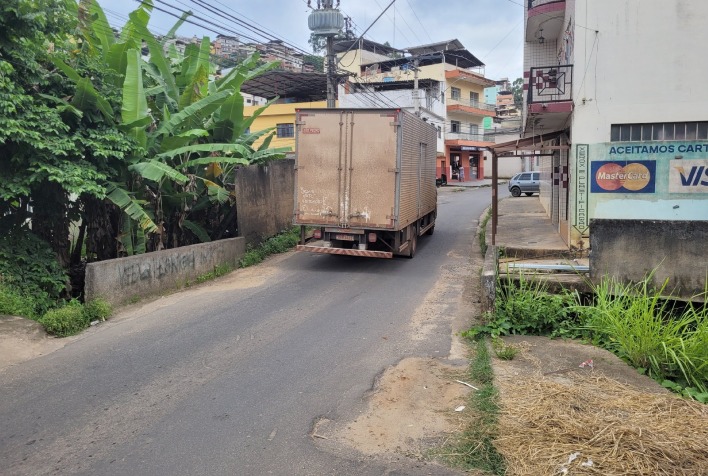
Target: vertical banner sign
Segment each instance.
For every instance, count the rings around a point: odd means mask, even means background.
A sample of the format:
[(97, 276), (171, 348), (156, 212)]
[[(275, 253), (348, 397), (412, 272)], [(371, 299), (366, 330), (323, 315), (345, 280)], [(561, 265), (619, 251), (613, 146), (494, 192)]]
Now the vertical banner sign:
[(575, 219), (574, 228), (583, 235), (589, 227), (588, 212), (588, 181), (589, 165), (588, 150), (589, 146), (586, 144), (577, 144), (576, 149), (575, 200)]

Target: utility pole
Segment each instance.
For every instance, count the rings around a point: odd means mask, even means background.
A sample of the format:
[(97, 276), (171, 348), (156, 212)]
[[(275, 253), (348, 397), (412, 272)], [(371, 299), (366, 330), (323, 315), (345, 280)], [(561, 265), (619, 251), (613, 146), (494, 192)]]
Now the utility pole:
[(336, 67), (334, 51), (334, 37), (341, 31), (344, 26), (344, 17), (338, 9), (339, 5), (339, 0), (337, 2), (337, 8), (334, 7), (334, 0), (324, 0), (318, 1), (317, 8), (313, 10), (308, 19), (308, 26), (316, 36), (326, 36), (327, 52), (326, 58), (327, 62), (327, 108), (334, 108), (336, 96)]
[(334, 49), (334, 40), (333, 36), (328, 36), (327, 39), (327, 108), (335, 108), (336, 88), (336, 73)]
[(413, 63), (414, 71), (414, 87), (413, 92), (414, 112), (416, 116), (420, 116), (420, 95), (418, 79), (419, 65), (419, 59), (415, 58)]

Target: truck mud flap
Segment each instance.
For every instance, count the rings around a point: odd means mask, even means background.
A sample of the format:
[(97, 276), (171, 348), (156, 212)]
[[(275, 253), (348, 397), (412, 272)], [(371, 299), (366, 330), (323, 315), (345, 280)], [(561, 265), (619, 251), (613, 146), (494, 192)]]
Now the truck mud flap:
[(303, 251), (315, 253), (341, 255), (365, 257), (378, 258), (393, 258), (393, 252), (365, 250), (351, 249), (306, 245), (297, 245), (296, 250), (299, 251)]

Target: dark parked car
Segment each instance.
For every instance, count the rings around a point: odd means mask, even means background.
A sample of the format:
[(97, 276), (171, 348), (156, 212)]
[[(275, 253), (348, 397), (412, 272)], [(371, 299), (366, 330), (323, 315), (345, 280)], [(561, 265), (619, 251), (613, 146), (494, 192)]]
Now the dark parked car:
[(508, 187), (513, 197), (518, 197), (523, 193), (530, 197), (534, 193), (540, 193), (540, 172), (525, 172), (513, 176), (508, 183)]

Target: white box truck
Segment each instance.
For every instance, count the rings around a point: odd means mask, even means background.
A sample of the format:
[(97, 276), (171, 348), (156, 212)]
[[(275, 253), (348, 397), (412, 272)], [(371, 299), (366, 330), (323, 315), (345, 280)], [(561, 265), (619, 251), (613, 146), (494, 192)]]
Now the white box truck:
[[(397, 255), (413, 257), (416, 251), (418, 237), (425, 234), (433, 235), (437, 211), (436, 162), (437, 129), (415, 115), (399, 109), (299, 109), (296, 113), (296, 144), (294, 224), (301, 226), (301, 242), (297, 250), (319, 253), (387, 258)], [(305, 243), (305, 227), (314, 228), (314, 241)]]

